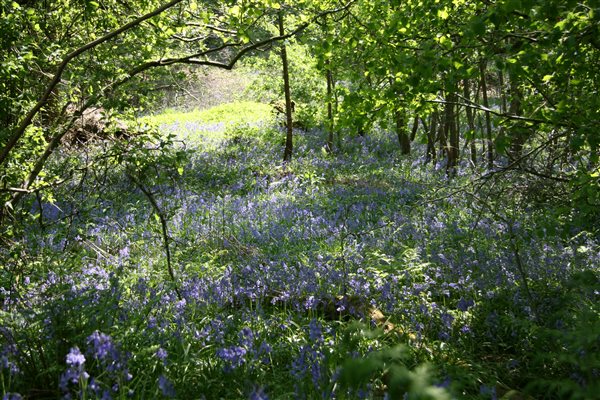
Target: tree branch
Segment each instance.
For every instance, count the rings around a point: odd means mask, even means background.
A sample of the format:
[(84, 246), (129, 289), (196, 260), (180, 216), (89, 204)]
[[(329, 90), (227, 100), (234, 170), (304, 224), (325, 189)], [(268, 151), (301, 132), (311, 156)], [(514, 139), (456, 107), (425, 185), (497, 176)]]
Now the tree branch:
[(144, 187), (142, 183), (134, 177), (132, 174), (128, 173), (129, 177), (133, 182), (143, 193), (147, 198), (156, 214), (158, 215), (161, 226), (164, 250), (165, 248), (168, 272), (173, 283), (175, 291), (180, 301), (182, 298), (181, 294), (178, 288), (178, 284), (172, 266), (171, 254), (170, 249), (168, 232), (167, 221), (164, 215), (152, 193)]
[(437, 99), (435, 100), (426, 100), (426, 102), (440, 104), (450, 104), (467, 107), (473, 109), (490, 113), (503, 118), (511, 120), (514, 120), (539, 124), (546, 124), (559, 127), (566, 127), (571, 128), (572, 126), (566, 123), (556, 122), (548, 120), (528, 117), (499, 112), (490, 108), (471, 102), (463, 97), (459, 95), (463, 100), (467, 100), (469, 103), (457, 102), (451, 102), (444, 100)]
[(61, 80), (62, 75), (69, 63), (74, 59), (84, 53), (130, 29), (155, 16), (183, 1), (184, 0), (173, 0), (168, 3), (138, 18), (103, 36), (80, 47), (67, 54), (58, 67), (54, 75), (52, 80), (48, 85), (43, 95), (28, 113), (20, 123), (0, 153), (0, 166), (4, 163), (11, 151), (24, 134), (28, 126), (32, 123), (33, 119), (48, 101), (55, 88)]
[[(203, 60), (195, 59), (199, 57), (203, 57), (230, 47), (242, 46), (241, 42), (229, 43), (191, 55), (179, 58), (164, 59), (143, 63), (131, 69), (125, 77), (106, 86), (95, 96), (87, 100), (84, 104), (71, 118), (64, 128), (51, 139), (43, 153), (35, 163), (33, 168), (19, 190), (14, 192), (11, 201), (11, 205), (17, 204), (23, 196), (28, 193), (31, 185), (37, 178), (42, 170), (45, 163), (59, 145), (62, 138), (67, 132), (77, 118), (87, 109), (93, 105), (101, 97), (105, 97), (140, 73), (155, 67), (168, 66), (179, 63), (212, 66), (231, 70), (239, 59), (247, 53), (272, 43), (292, 37), (306, 29), (311, 23), (324, 16), (347, 9), (356, 0), (352, 0), (343, 7), (333, 10), (327, 10), (319, 14), (309, 21), (302, 24), (288, 34), (276, 36), (245, 46), (227, 63), (218, 62), (207, 59)], [(2, 152), (7, 154), (11, 151), (5, 148)], [(168, 3), (173, 5), (182, 0), (178, 0)], [(5, 160), (0, 157), (0, 164)]]

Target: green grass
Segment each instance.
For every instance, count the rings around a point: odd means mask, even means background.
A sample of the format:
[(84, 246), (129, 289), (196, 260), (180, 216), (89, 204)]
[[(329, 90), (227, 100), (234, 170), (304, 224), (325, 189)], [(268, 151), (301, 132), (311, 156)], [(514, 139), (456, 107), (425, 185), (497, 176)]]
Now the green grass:
[(140, 121), (142, 125), (148, 125), (156, 127), (163, 132), (174, 133), (178, 140), (207, 149), (218, 146), (220, 142), (227, 138), (239, 127), (249, 128), (249, 126), (266, 126), (273, 120), (272, 109), (270, 105), (256, 102), (246, 101), (219, 105), (206, 110), (180, 111), (169, 109), (160, 114), (145, 116)]
[(185, 112), (169, 109), (162, 113), (157, 115), (153, 115), (142, 118), (142, 121), (153, 125), (170, 125), (176, 123), (196, 123), (209, 125), (212, 124), (221, 124), (225, 126), (234, 124), (247, 123), (258, 123), (267, 121), (271, 116), (272, 107), (270, 105), (256, 102), (247, 101), (243, 102), (239, 102), (224, 104), (204, 110), (196, 110)]

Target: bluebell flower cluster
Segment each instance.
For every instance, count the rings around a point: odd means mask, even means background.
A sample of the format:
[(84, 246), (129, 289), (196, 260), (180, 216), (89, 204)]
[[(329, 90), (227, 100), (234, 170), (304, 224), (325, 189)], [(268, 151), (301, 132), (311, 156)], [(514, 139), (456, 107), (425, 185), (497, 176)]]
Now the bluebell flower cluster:
[(246, 361), (246, 355), (248, 351), (245, 347), (239, 346), (229, 346), (231, 347), (221, 348), (217, 350), (217, 356), (222, 359), (225, 363), (225, 367), (226, 371), (231, 371), (243, 365)]
[(67, 370), (62, 374), (59, 387), (64, 392), (68, 392), (71, 385), (75, 385), (77, 391), (79, 388), (80, 381), (87, 382), (89, 375), (85, 370), (84, 364), (86, 360), (85, 356), (80, 351), (78, 347), (73, 347), (67, 355), (66, 358)]
[[(560, 301), (543, 293), (558, 293), (575, 271), (597, 268), (600, 255), (597, 239), (583, 234), (567, 241), (549, 234), (532, 234), (533, 218), (510, 224), (473, 208), (469, 201), (456, 196), (420, 207), (416, 205), (431, 187), (442, 185), (433, 171), (416, 160), (408, 178), (407, 166), (396, 159), (392, 147), (372, 138), (348, 139), (346, 152), (338, 157), (319, 157), (315, 145), (322, 138), (307, 132), (298, 148), (299, 156), (287, 170), (264, 169), (276, 163), (276, 147), (251, 145), (242, 152), (234, 149), (234, 142), (210, 141), (211, 150), (196, 148), (184, 175), (192, 183), (152, 182), (152, 189), (169, 219), (169, 239), (177, 283), (165, 274), (165, 254), (154, 218), (142, 201), (125, 204), (118, 200), (133, 189), (125, 184), (112, 198), (96, 198), (86, 217), (93, 222), (76, 226), (77, 235), (54, 228), (41, 239), (33, 228), (25, 246), (54, 258), (52, 267), (34, 274), (16, 290), (0, 287), (1, 311), (17, 316), (10, 327), (0, 327), (0, 366), (3, 373), (21, 379), (22, 366), (35, 369), (25, 355), (35, 353), (27, 340), (39, 333), (47, 352), (59, 351), (48, 345), (68, 340), (66, 366), (61, 364), (60, 388), (65, 395), (106, 398), (128, 396), (130, 388), (146, 387), (168, 397), (202, 396), (185, 387), (195, 385), (178, 376), (192, 376), (201, 382), (192, 389), (202, 391), (202, 384), (237, 378), (248, 384), (239, 390), (252, 399), (266, 399), (272, 387), (265, 376), (279, 374), (294, 383), (297, 397), (332, 397), (340, 364), (350, 355), (359, 358), (392, 342), (404, 341), (425, 359), (466, 343), (500, 343), (508, 333), (515, 348), (527, 349), (529, 339), (516, 322), (532, 323), (561, 309)], [(390, 322), (383, 337), (364, 335), (352, 349), (342, 341), (347, 321), (360, 321), (373, 328), (382, 328), (381, 318)], [(535, 283), (527, 295), (507, 232), (518, 232), (521, 263), (526, 266), (529, 282)], [(53, 206), (41, 204), (47, 221), (59, 221), (67, 205)], [(506, 364), (511, 373), (518, 374), (525, 364), (516, 349)], [(381, 385), (362, 387), (352, 395), (366, 398), (385, 391)], [(565, 315), (549, 324), (560, 333), (568, 328), (570, 321)], [(493, 399), (495, 388), (491, 385), (474, 394)], [(596, 288), (584, 294), (593, 301), (599, 300)], [(583, 384), (579, 374), (569, 379)], [(383, 317), (371, 319), (375, 310)]]
[(19, 374), (20, 370), (15, 360), (18, 356), (18, 351), (17, 346), (13, 343), (8, 343), (1, 348), (0, 353), (0, 370), (3, 374), (6, 370), (9, 376), (13, 376)]

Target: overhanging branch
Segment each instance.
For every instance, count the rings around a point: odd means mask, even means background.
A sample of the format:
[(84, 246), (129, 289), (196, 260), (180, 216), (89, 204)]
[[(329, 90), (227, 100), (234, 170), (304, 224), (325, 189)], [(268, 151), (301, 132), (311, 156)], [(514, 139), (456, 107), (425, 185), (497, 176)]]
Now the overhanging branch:
[(426, 102), (440, 104), (449, 104), (466, 107), (477, 110), (486, 112), (509, 120), (513, 120), (532, 123), (539, 124), (546, 124), (554, 126), (570, 128), (572, 126), (566, 123), (556, 122), (548, 120), (523, 116), (500, 112), (489, 108), (482, 105), (471, 102), (459, 95), (462, 98), (468, 102), (453, 102), (445, 100), (438, 99), (432, 100), (426, 100)]
[(33, 119), (47, 103), (54, 90), (61, 80), (62, 75), (70, 62), (82, 54), (111, 39), (153, 17), (160, 14), (184, 0), (173, 0), (168, 3), (142, 16), (137, 18), (115, 30), (110, 32), (105, 35), (78, 48), (66, 55), (59, 65), (51, 81), (46, 88), (42, 96), (19, 124), (0, 153), (0, 166), (4, 163), (11, 151), (24, 134), (28, 126), (32, 123)]
[[(324, 16), (345, 10), (357, 0), (353, 0), (338, 9), (324, 11), (318, 14), (309, 21), (298, 26), (290, 32), (284, 35), (274, 36), (255, 43), (245, 45), (240, 42), (227, 43), (217, 47), (183, 57), (157, 60), (143, 63), (131, 69), (125, 77), (107, 85), (95, 96), (87, 100), (83, 106), (75, 113), (63, 129), (52, 137), (43, 154), (37, 159), (31, 172), (18, 190), (13, 192), (11, 204), (16, 204), (23, 196), (29, 192), (31, 185), (35, 182), (47, 160), (59, 145), (62, 138), (78, 116), (97, 102), (99, 98), (108, 96), (112, 92), (141, 73), (152, 68), (169, 66), (175, 64), (188, 64), (212, 66), (229, 70), (233, 68), (237, 61), (247, 53), (276, 42), (290, 38), (300, 33), (316, 20)], [(231, 47), (239, 47), (243, 46), (232, 59), (227, 63), (207, 59), (200, 59), (197, 57), (207, 57)], [(2, 153), (8, 155), (10, 149), (5, 148)], [(169, 2), (172, 6), (181, 0)], [(0, 157), (0, 164), (5, 160)], [(154, 15), (158, 14), (155, 9)], [(51, 89), (48, 96), (52, 93)]]

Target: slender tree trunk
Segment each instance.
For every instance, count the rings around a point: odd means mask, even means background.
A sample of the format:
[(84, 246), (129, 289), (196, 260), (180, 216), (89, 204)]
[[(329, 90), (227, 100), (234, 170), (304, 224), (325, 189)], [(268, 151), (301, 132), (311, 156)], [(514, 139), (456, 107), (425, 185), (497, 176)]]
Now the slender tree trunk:
[[(438, 114), (437, 138), (438, 144), (438, 159), (443, 159), (447, 154), (447, 146), (446, 123), (445, 118), (446, 116), (445, 111), (445, 107)], [(441, 95), (445, 98), (445, 94), (441, 91)]]
[(327, 141), (326, 148), (328, 152), (333, 152), (334, 131), (333, 108), (333, 77), (331, 69), (331, 63), (328, 58), (325, 63), (326, 65), (327, 91), (327, 118), (328, 122), (327, 126), (328, 132), (328, 137)]
[(438, 146), (438, 159), (444, 159), (446, 155), (447, 149), (447, 138), (445, 130), (446, 125), (444, 119), (445, 115), (440, 112), (438, 116), (437, 136)]
[(482, 113), (478, 112), (477, 114), (478, 132), (480, 132), (481, 146), (480, 158), (484, 159), (486, 154), (487, 154), (487, 143), (484, 136), (484, 129), (485, 131), (482, 115)]
[[(491, 116), (490, 112), (486, 111), (485, 113), (486, 127), (487, 154), (487, 167), (489, 170), (493, 169), (494, 158), (492, 133)], [(484, 107), (489, 109), (489, 104), (487, 92), (487, 84), (485, 75), (486, 65), (486, 60), (481, 60), (479, 65), (480, 69), (481, 86), (483, 103)]]
[(410, 154), (411, 147), (410, 144), (410, 139), (407, 132), (406, 121), (406, 114), (404, 110), (396, 110), (395, 113), (396, 131), (400, 145), (401, 150), (401, 154)]
[[(290, 89), (289, 75), (287, 53), (285, 43), (282, 41), (281, 48), (281, 57), (283, 68), (283, 74), (284, 88), (286, 112), (286, 140), (283, 160), (286, 162), (290, 161), (293, 153), (293, 134), (292, 107)], [(278, 18), (279, 32), (281, 36), (285, 35), (283, 20), (283, 13), (279, 12)]]
[(499, 84), (499, 96), (501, 99), (501, 111), (502, 113), (506, 113), (507, 109), (507, 103), (506, 92), (505, 87), (504, 74), (502, 70), (499, 70), (498, 74)]
[(423, 127), (424, 132), (427, 133), (429, 130), (429, 128), (426, 120), (421, 117), (419, 117), (420, 122)]
[(430, 129), (428, 130), (427, 139), (427, 148), (426, 152), (425, 163), (427, 163), (430, 161), (436, 162), (436, 150), (435, 148), (436, 136), (438, 128), (438, 111), (434, 111), (431, 115)]
[[(509, 155), (513, 160), (517, 160), (521, 155), (526, 136), (525, 128), (518, 124), (511, 130), (511, 138), (510, 151)], [(510, 102), (509, 113), (512, 115), (522, 115), (522, 94), (514, 77), (510, 77)]]
[[(454, 107), (455, 124), (456, 128), (457, 136), (456, 146), (459, 150), (460, 149), (459, 145), (461, 129), (461, 116), (460, 114), (461, 110), (461, 106), (457, 104)], [(453, 97), (455, 102), (459, 102), (458, 101), (457, 91), (453, 92)], [(453, 89), (457, 90), (457, 88)]]
[[(501, 113), (506, 114), (507, 112), (507, 93), (503, 70), (502, 72), (501, 68), (498, 72), (498, 97), (500, 100), (500, 109)], [(499, 125), (498, 130), (496, 141), (500, 143), (505, 143), (507, 132), (507, 128), (502, 120)], [(510, 158), (510, 155), (509, 151), (505, 153), (507, 153)], [(510, 134), (512, 135), (512, 131)]]
[(450, 140), (446, 147), (447, 155), (447, 159), (446, 170), (448, 175), (451, 176), (455, 175), (458, 163), (459, 151), (459, 137), (456, 122), (455, 110), (456, 96), (455, 91), (450, 91), (446, 96), (446, 101), (445, 108), (444, 135)]
[[(456, 135), (453, 136), (452, 146), (456, 149), (456, 156), (457, 166), (460, 161), (460, 142), (461, 126), (460, 105), (456, 104), (454, 106), (454, 124)], [(452, 94), (454, 102), (458, 103), (457, 87), (455, 87)]]
[[(475, 139), (475, 131), (476, 133), (473, 111), (470, 107), (465, 107), (466, 118), (469, 129), (469, 134), (467, 138), (470, 148), (470, 159), (472, 166), (477, 166), (477, 155)], [(470, 79), (464, 79), (463, 90), (463, 95), (465, 99), (470, 99), (471, 94), (470, 91)]]
[(413, 142), (415, 140), (419, 125), (419, 115), (415, 114), (412, 128), (410, 137), (410, 141)]

